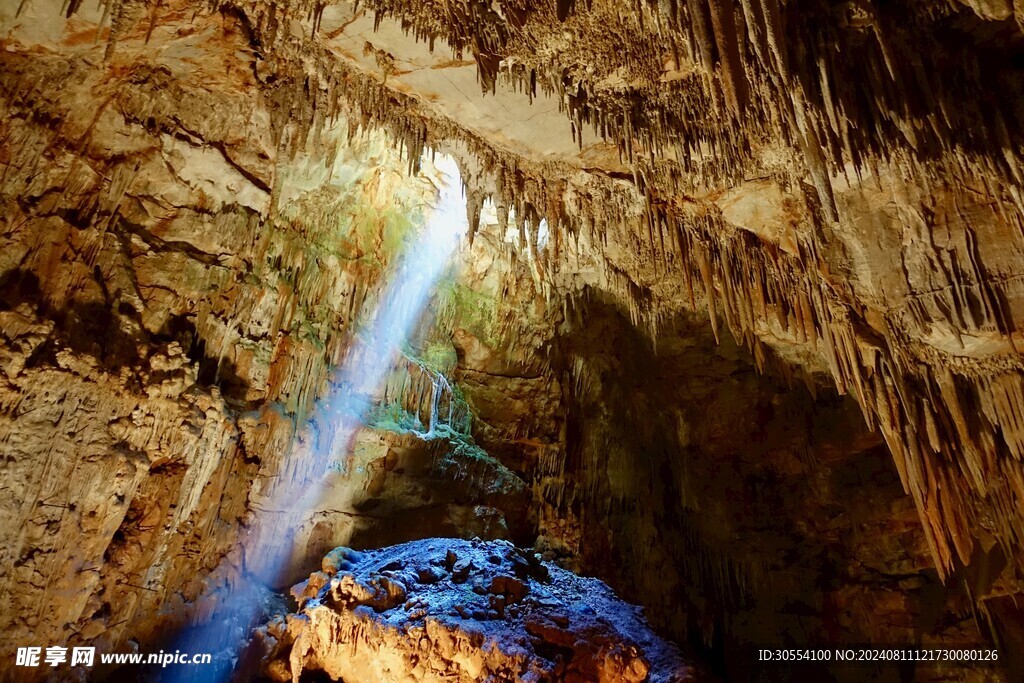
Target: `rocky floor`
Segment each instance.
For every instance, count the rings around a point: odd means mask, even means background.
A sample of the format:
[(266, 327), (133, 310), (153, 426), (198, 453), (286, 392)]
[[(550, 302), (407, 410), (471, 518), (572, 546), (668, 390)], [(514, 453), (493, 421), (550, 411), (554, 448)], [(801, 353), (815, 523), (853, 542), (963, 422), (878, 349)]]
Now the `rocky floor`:
[(259, 634), (266, 648), (265, 671), (273, 681), (298, 681), (305, 670), (321, 670), (334, 679), (352, 683), (390, 681), (428, 681), (675, 682), (695, 680), (698, 675), (676, 647), (654, 635), (639, 608), (621, 601), (599, 580), (579, 577), (505, 541), (470, 541), (434, 538), (361, 553), (341, 546), (327, 554), (320, 570), (292, 589), (300, 609), (261, 628)]

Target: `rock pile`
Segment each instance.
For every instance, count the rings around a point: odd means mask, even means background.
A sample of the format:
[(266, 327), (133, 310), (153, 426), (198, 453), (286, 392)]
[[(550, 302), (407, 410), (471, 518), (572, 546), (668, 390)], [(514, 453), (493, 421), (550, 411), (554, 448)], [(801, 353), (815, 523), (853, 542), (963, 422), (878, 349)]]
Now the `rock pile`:
[(291, 590), (299, 605), (297, 612), (272, 621), (258, 631), (266, 648), (265, 671), (275, 681), (298, 681), (304, 670), (317, 669), (348, 683), (392, 681), (578, 681), (623, 682), (692, 680), (694, 672), (677, 649), (654, 635), (638, 608), (620, 601), (602, 581), (578, 577), (504, 541), (428, 539), (366, 552), (337, 548), (326, 555), (321, 569)]

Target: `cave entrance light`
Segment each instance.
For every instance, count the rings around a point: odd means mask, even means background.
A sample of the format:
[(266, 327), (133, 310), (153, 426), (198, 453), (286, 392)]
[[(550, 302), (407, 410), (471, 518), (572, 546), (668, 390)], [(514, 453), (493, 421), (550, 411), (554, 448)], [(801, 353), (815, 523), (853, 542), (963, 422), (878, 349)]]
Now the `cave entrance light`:
[[(327, 481), (328, 466), (339, 454), (346, 455), (377, 390), (387, 377), (396, 356), (424, 314), (435, 286), (443, 275), (468, 228), (461, 176), (456, 162), (447, 155), (434, 155), (432, 162), (442, 182), (438, 190), (438, 201), (426, 218), (424, 226), (408, 244), (388, 282), (372, 309), (363, 311), (359, 319), (367, 322), (362, 331), (351, 340), (349, 349), (331, 381), (329, 395), (319, 402), (315, 417), (320, 424), (335, 421), (329, 426), (336, 431), (329, 444), (315, 451), (315, 462), (303, 465), (301, 474), (280, 473), (256, 509), (250, 534), (241, 540), (246, 566), (259, 564), (262, 577), (281, 577), (293, 550), (291, 533), (320, 498)], [(184, 633), (175, 646), (182, 652), (208, 652), (214, 654), (214, 663), (207, 666), (181, 666), (166, 670), (170, 680), (210, 683), (229, 680), (239, 654), (261, 614), (267, 592), (258, 579), (244, 573), (240, 582), (217, 595), (211, 620)], [(270, 541), (267, 534), (275, 534), (279, 542)]]

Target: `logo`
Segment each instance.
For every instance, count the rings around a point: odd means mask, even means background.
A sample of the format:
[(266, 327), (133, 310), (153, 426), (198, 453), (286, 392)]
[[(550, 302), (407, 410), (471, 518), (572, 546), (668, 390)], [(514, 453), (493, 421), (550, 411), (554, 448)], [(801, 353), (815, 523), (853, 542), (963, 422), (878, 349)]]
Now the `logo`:
[[(21, 647), (17, 649), (16, 666), (29, 667), (40, 666), (41, 660), (43, 664), (55, 667), (69, 662), (68, 653), (69, 648), (57, 646), (46, 647), (44, 656), (42, 647)], [(71, 647), (70, 666), (93, 666), (95, 657), (95, 647)]]

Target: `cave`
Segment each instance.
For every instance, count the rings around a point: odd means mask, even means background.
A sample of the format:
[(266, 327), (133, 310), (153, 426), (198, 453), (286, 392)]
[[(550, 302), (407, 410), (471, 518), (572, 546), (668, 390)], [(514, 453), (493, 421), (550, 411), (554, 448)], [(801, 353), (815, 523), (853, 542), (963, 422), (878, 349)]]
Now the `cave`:
[(0, 681), (636, 682), (912, 681), (958, 683), (1024, 681), (1024, 355), (1024, 5), (1006, 0), (431, 0), (0, 0)]

